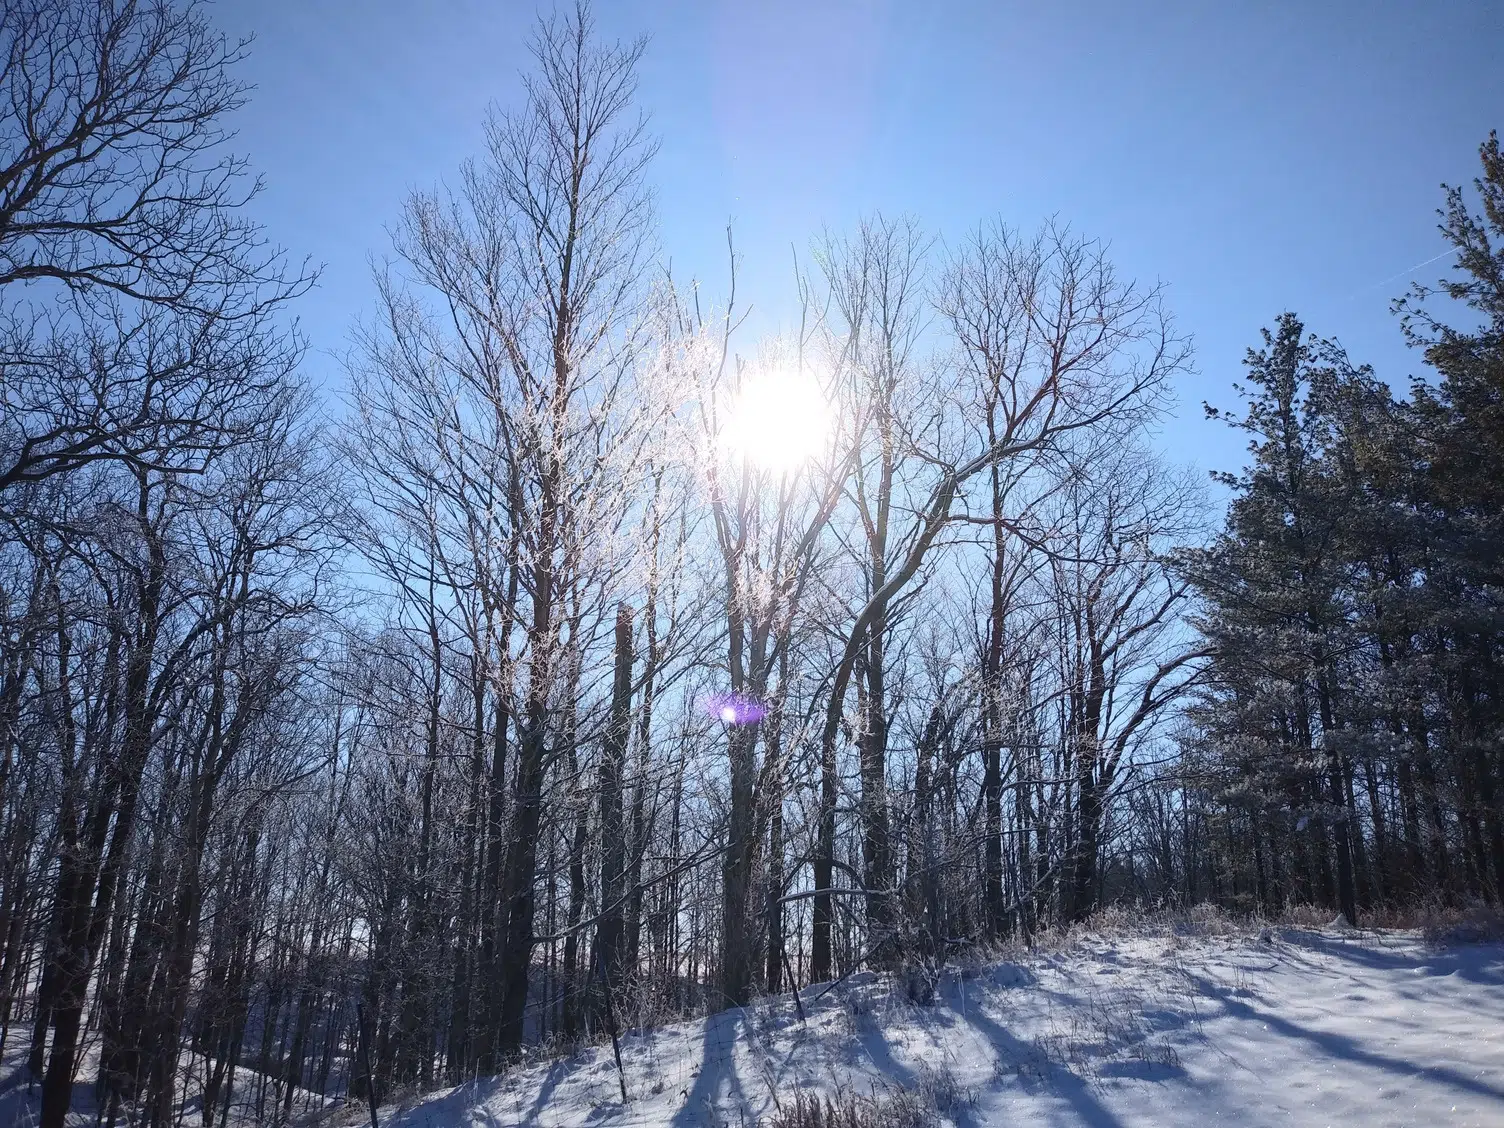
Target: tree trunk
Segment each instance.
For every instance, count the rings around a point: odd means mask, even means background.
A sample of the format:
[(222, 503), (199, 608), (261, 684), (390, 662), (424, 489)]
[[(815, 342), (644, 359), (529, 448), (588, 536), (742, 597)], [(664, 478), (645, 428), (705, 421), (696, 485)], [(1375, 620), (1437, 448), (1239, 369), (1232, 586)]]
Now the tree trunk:
[(619, 606), (615, 624), (614, 672), (610, 714), (599, 770), (599, 828), (601, 848), (600, 897), (600, 916), (596, 934), (596, 952), (592, 964), (602, 980), (603, 1009), (610, 1013), (623, 979), (623, 959), (627, 856), (623, 804), (623, 772), (631, 731), (631, 707), (633, 656), (633, 617), (631, 608), (624, 603)]

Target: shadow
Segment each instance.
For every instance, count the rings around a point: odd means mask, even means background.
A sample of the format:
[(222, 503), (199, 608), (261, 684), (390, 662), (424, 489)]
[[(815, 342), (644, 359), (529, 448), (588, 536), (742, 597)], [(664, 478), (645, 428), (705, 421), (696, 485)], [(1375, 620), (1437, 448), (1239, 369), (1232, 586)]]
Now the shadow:
[(992, 968), (985, 978), (995, 987), (1006, 988), (1032, 987), (1038, 983), (1037, 976), (1027, 967), (1014, 963), (1003, 963)]
[(1180, 1011), (1163, 1007), (1142, 1007), (1137, 1010), (1137, 1016), (1148, 1028), (1151, 1033), (1161, 1033), (1183, 1029), (1192, 1021), (1192, 1017)]
[(1463, 1091), (1504, 1102), (1504, 1090), (1470, 1077), (1448, 1066), (1424, 1066), (1363, 1048), (1355, 1039), (1347, 1035), (1310, 1030), (1270, 1012), (1260, 1010), (1228, 994), (1226, 990), (1205, 977), (1190, 973), (1190, 978), (1205, 995), (1218, 1001), (1228, 1014), (1261, 1024), (1286, 1036), (1303, 1040), (1336, 1057), (1384, 1071), (1397, 1078), (1430, 1077)]
[(4, 1128), (23, 1128), (26, 1124), (37, 1124), (40, 1108), (40, 1084), (36, 1085), (34, 1091), (28, 1092), (27, 1076), (24, 1065), (0, 1086), (0, 1125)]
[(694, 1083), (685, 1094), (683, 1104), (670, 1122), (672, 1128), (703, 1128), (710, 1112), (710, 1122), (716, 1123), (715, 1114), (723, 1085), (740, 1105), (746, 1104), (734, 1060), (737, 1037), (744, 1022), (744, 1012), (739, 1008), (709, 1016), (705, 1021), (700, 1066)]
[(1426, 951), (1422, 955), (1410, 950), (1376, 947), (1359, 932), (1350, 940), (1304, 930), (1293, 929), (1282, 932), (1281, 937), (1288, 944), (1379, 971), (1419, 971), (1429, 976), (1456, 976), (1469, 982), (1490, 986), (1504, 986), (1504, 946), (1493, 944), (1472, 945)]
[(1162, 1082), (1182, 1079), (1188, 1076), (1186, 1070), (1178, 1064), (1133, 1060), (1104, 1063), (1095, 1070), (1100, 1078), (1110, 1078)]
[[(41, 1102), (41, 1081), (32, 1081), (26, 1066), (20, 1065), (7, 1071), (0, 1082), (0, 1125), (4, 1128), (25, 1128), (39, 1123)], [(98, 1115), (94, 1086), (90, 1082), (74, 1081), (69, 1110), (69, 1120), (86, 1117), (92, 1124)]]
[[(497, 1091), (496, 1078), (466, 1081), (443, 1095), (426, 1096), (410, 1107), (383, 1113), (381, 1119), (382, 1128), (428, 1128), (435, 1123), (465, 1126), (469, 1128), (503, 1128), (503, 1123), (488, 1106)], [(536, 1122), (539, 1106), (535, 1105), (522, 1123)], [(369, 1123), (368, 1114), (363, 1111), (359, 1123)], [(360, 1104), (357, 1108), (364, 1110), (367, 1106)]]
[(547, 1108), (548, 1103), (568, 1069), (565, 1059), (559, 1059), (552, 1064), (539, 1087), (538, 1092), (522, 1123), (536, 1123), (540, 1114)]
[(866, 1015), (860, 1020), (860, 1031), (857, 1036), (858, 1043), (879, 1073), (906, 1088), (915, 1088), (919, 1078), (913, 1069), (900, 1062), (892, 1056), (891, 1047), (882, 1029)]
[(482, 1104), (471, 1110), (472, 1114), (470, 1122), (471, 1125), (478, 1125), (482, 1128), (505, 1128), (505, 1124)]
[[(891, 1047), (882, 1027), (867, 1016), (863, 1016), (857, 1038), (859, 1044), (878, 1072), (891, 1081), (908, 1090), (919, 1090), (923, 1088), (924, 1077), (914, 1069), (893, 1058)], [(965, 1107), (952, 1107), (943, 1111), (960, 1128), (976, 1128), (977, 1123), (973, 1109)]]
[[(1042, 1072), (1052, 1089), (1068, 1101), (1083, 1123), (1091, 1128), (1123, 1128), (1123, 1123), (1093, 1095), (1086, 1081), (1063, 1067), (1052, 1063), (1042, 1063)], [(988, 1039), (1002, 1060), (1015, 1063), (1041, 1061), (1037, 1048), (1020, 1040), (976, 1007), (970, 1007), (962, 1017)]]

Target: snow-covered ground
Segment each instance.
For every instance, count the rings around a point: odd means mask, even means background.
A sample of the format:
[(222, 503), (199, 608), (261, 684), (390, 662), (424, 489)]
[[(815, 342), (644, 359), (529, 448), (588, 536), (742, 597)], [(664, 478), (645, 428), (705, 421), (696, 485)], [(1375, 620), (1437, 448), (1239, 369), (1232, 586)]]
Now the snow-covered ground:
[(939, 1125), (1087, 1125), (1096, 1128), (1184, 1125), (1504, 1125), (1504, 945), (1473, 945), (1431, 950), (1413, 933), (1285, 929), (1257, 935), (1198, 935), (1165, 927), (1156, 934), (1087, 935), (1058, 950), (1016, 962), (948, 971), (931, 1005), (911, 1004), (897, 987), (871, 974), (847, 980), (808, 1005), (807, 1023), (801, 1025), (789, 996), (622, 1040), (630, 1102), (623, 1106), (609, 1046), (463, 1087), (381, 1115), (383, 1128), (501, 1128), (514, 1125), (750, 1127), (791, 1103), (797, 1090), (920, 1102)]
[[(40, 1118), (40, 1085), (33, 1082), (25, 1064), (30, 1026), (12, 1026), (9, 1044), (0, 1060), (0, 1128), (36, 1128)], [(98, 1072), (99, 1050), (97, 1039), (89, 1039), (86, 1044), (76, 1075), (83, 1080), (75, 1080), (67, 1128), (98, 1128), (102, 1118), (92, 1079)], [(247, 1067), (236, 1066), (232, 1105), (228, 1121), (231, 1128), (250, 1128), (258, 1123), (257, 1094), (263, 1075)], [(188, 1098), (178, 1117), (179, 1128), (199, 1128), (202, 1122), (201, 1104), (203, 1060), (184, 1053), (180, 1061), (179, 1092)], [(347, 1117), (350, 1110), (334, 1100), (300, 1088), (294, 1092), (293, 1121), (311, 1124), (333, 1116)], [(285, 1090), (281, 1083), (269, 1080), (265, 1086), (263, 1105), (268, 1123), (279, 1114)]]

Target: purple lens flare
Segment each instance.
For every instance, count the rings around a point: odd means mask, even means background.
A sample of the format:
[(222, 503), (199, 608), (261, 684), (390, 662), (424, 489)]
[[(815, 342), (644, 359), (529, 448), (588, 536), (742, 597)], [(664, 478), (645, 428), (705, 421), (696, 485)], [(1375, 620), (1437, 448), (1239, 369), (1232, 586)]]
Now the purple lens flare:
[(739, 726), (753, 724), (763, 719), (767, 713), (766, 706), (754, 698), (744, 695), (732, 693), (721, 693), (708, 698), (705, 704), (708, 712), (728, 726)]

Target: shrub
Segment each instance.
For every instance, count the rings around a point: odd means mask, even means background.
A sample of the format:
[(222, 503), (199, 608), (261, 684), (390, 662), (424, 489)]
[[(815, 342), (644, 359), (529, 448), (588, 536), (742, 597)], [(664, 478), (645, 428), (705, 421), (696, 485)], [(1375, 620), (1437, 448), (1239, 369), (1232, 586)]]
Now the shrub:
[(1447, 947), (1468, 944), (1504, 942), (1504, 912), (1497, 906), (1484, 903), (1476, 903), (1461, 909), (1430, 911), (1422, 922), (1422, 933), (1426, 942), (1434, 946)]

